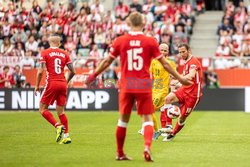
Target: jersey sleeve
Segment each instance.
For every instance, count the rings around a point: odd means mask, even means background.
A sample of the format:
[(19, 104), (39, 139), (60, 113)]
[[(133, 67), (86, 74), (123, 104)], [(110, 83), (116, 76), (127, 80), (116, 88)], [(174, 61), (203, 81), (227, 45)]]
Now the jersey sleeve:
[(40, 55), (40, 59), (39, 62), (42, 63), (42, 62), (45, 63), (46, 61), (46, 55), (44, 51), (42, 51)]
[(114, 58), (114, 59), (118, 57), (120, 53), (119, 52), (119, 41), (120, 41), (118, 37), (113, 43), (110, 49), (110, 57)]
[(156, 39), (152, 38), (151, 37), (152, 43), (152, 49), (151, 47), (152, 52), (151, 53), (153, 58), (159, 59), (160, 58), (163, 56), (160, 52), (158, 43), (157, 43)]

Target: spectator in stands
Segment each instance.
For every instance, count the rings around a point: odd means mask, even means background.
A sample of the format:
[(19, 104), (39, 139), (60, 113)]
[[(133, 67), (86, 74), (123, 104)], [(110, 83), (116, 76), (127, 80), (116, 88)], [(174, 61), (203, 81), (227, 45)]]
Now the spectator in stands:
[(138, 12), (142, 13), (142, 6), (139, 2), (139, 0), (132, 0), (132, 3), (130, 5), (130, 12), (138, 11)]
[(11, 88), (11, 83), (13, 83), (13, 79), (12, 79), (11, 75), (7, 74), (9, 73), (9, 68), (10, 70), (9, 66), (5, 66), (3, 67), (3, 71), (0, 75), (0, 88)]
[(230, 48), (223, 43), (224, 44), (219, 45), (216, 50), (216, 56), (219, 57), (229, 57), (230, 53)]
[(204, 72), (204, 77), (205, 87), (208, 88), (219, 88), (219, 82), (217, 74), (215, 73), (211, 67), (210, 66), (207, 70), (207, 71)]
[(49, 48), (49, 44), (47, 40), (47, 36), (45, 34), (43, 37), (42, 35), (42, 40), (41, 41), (38, 45), (38, 50), (39, 54), (42, 50)]
[(31, 35), (28, 40), (25, 44), (25, 46), (26, 52), (27, 50), (32, 51), (32, 55), (35, 56), (37, 56), (38, 52), (38, 42), (34, 40), (36, 39), (33, 37), (35, 36)]
[(66, 43), (67, 38), (65, 34), (63, 33), (63, 29), (64, 28), (60, 27), (59, 26), (57, 34), (60, 35), (61, 39), (61, 44), (60, 48), (64, 48), (64, 44)]
[(167, 7), (163, 1), (164, 0), (157, 0), (157, 5), (153, 6), (152, 8), (152, 12), (153, 12), (155, 17), (155, 21), (163, 21), (163, 19), (166, 13), (167, 9)]
[(118, 17), (122, 17), (120, 18), (125, 19), (127, 16), (129, 12), (129, 8), (125, 3), (124, 5), (123, 0), (119, 0), (118, 4), (115, 8), (115, 16)]
[(233, 27), (234, 26), (230, 25), (229, 19), (224, 19), (224, 20), (223, 24), (219, 26), (218, 31), (219, 35), (223, 35), (224, 30), (225, 31), (228, 31), (230, 36), (231, 35), (233, 34)]
[(95, 3), (92, 4), (90, 8), (92, 12), (94, 10), (95, 11), (99, 14), (103, 14), (104, 12), (104, 8), (102, 4), (101, 5), (99, 0), (95, 0)]
[(47, 27), (47, 30), (51, 33), (56, 33), (58, 30), (59, 26), (56, 22), (56, 17), (53, 17), (50, 23), (50, 26)]
[(72, 36), (68, 36), (67, 39), (67, 41), (64, 45), (65, 50), (69, 52), (72, 59), (76, 58), (76, 48), (77, 44), (73, 41), (73, 37)]
[(38, 0), (34, 0), (32, 4), (32, 12), (36, 13), (38, 16), (42, 11), (42, 9), (39, 5), (37, 1)]
[(22, 39), (21, 40), (21, 42), (25, 43), (27, 40), (27, 36), (24, 30), (25, 29), (18, 29), (12, 36), (10, 39), (11, 43), (17, 43), (18, 42), (18, 38)]
[(90, 44), (92, 43), (92, 39), (90, 37), (89, 31), (88, 31), (86, 26), (82, 27), (82, 30), (80, 40), (80, 44), (79, 48), (89, 48)]
[(94, 43), (98, 46), (99, 50), (100, 48), (104, 48), (104, 44), (106, 39), (105, 38), (105, 33), (104, 33), (102, 28), (100, 26), (97, 30), (97, 32), (94, 36)]
[(12, 52), (13, 52), (13, 56), (22, 57), (23, 59), (25, 55), (24, 46), (21, 42), (17, 42), (15, 47)]
[(183, 31), (183, 26), (179, 25), (177, 25), (176, 30), (176, 31), (173, 35), (174, 37), (178, 37), (178, 39), (182, 42), (188, 41), (187, 40), (187, 38), (184, 32), (183, 33), (184, 29)]
[(12, 75), (15, 85), (14, 83), (14, 87), (19, 88), (24, 87), (22, 85), (24, 81), (24, 77), (25, 77), (21, 71), (20, 66), (18, 65), (16, 65), (14, 69), (15, 70), (13, 74)]
[(30, 69), (34, 68), (35, 64), (35, 62), (33, 58), (32, 57), (32, 51), (31, 50), (27, 50), (25, 54), (25, 57), (21, 60), (20, 65), (22, 68), (23, 69)]
[(13, 52), (12, 52), (14, 48), (14, 47), (11, 43), (9, 37), (5, 37), (2, 46), (1, 44), (0, 53), (3, 54), (5, 56), (13, 56)]
[(231, 40), (233, 41), (229, 44), (230, 50), (230, 55), (234, 57), (240, 57), (241, 51), (241, 45), (236, 42), (238, 41), (234, 40)]
[(84, 9), (86, 12), (88, 16), (90, 13), (90, 8), (88, 4), (88, 2), (83, 2), (82, 6), (80, 10)]
[(250, 28), (248, 31), (248, 35), (246, 36), (245, 37), (243, 42), (242, 47), (241, 57), (249, 57), (250, 55)]

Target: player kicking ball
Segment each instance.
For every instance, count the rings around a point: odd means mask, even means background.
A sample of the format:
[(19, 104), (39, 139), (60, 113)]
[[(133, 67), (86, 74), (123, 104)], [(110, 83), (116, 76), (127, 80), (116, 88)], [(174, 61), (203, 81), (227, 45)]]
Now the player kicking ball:
[[(67, 83), (74, 77), (75, 73), (71, 60), (67, 52), (63, 50), (59, 49), (61, 40), (60, 36), (56, 35), (51, 35), (48, 40), (49, 40), (50, 48), (46, 49), (41, 52), (40, 63), (37, 74), (36, 79), (36, 85), (34, 90), (36, 95), (40, 90), (39, 86), (41, 81), (44, 70), (47, 69), (46, 84), (42, 93), (41, 96), (39, 111), (44, 118), (53, 126), (57, 129), (56, 132), (56, 142), (60, 142), (60, 144), (67, 144), (71, 143), (71, 138), (69, 137), (68, 124), (68, 120), (66, 115), (64, 111), (64, 106), (66, 105), (67, 91)], [(48, 106), (53, 104), (56, 100), (56, 108), (57, 114), (60, 120), (60, 123), (57, 122), (50, 111), (49, 112)], [(70, 72), (68, 77), (66, 81), (64, 74), (64, 67), (67, 66)]]
[[(172, 92), (166, 96), (165, 100), (165, 104), (163, 108), (165, 111), (166, 120), (162, 120), (166, 122), (166, 127), (165, 132), (167, 132), (172, 131), (162, 140), (165, 141), (171, 141), (180, 130), (184, 127), (186, 118), (187, 118), (199, 102), (201, 98), (202, 94), (202, 68), (200, 62), (191, 54), (190, 47), (186, 44), (181, 44), (178, 46), (178, 50), (180, 55), (185, 62), (184, 66), (183, 75), (192, 78), (193, 83), (187, 86), (184, 86), (184, 85), (177, 89), (177, 91), (173, 92)], [(172, 105), (170, 104), (177, 102), (180, 104), (180, 116), (179, 116), (176, 124), (173, 130), (172, 129), (172, 120), (167, 113), (167, 111)], [(163, 131), (161, 132), (164, 132), (164, 128)]]
[(182, 76), (175, 71), (160, 53), (157, 41), (152, 37), (145, 36), (142, 31), (145, 22), (141, 14), (137, 12), (133, 12), (128, 16), (127, 22), (131, 29), (130, 33), (118, 37), (113, 43), (110, 51), (110, 55), (103, 60), (96, 69), (95, 72), (88, 77), (84, 83), (88, 84), (92, 83), (98, 75), (110, 66), (114, 59), (120, 56), (121, 72), (121, 84), (119, 94), (119, 109), (120, 117), (118, 121), (116, 132), (117, 155), (115, 160), (132, 160), (124, 153), (124, 146), (127, 128), (133, 106), (136, 101), (137, 112), (142, 118), (142, 125), (144, 132), (144, 149), (143, 154), (145, 161), (152, 162), (151, 147), (154, 130), (153, 129), (152, 114), (154, 111), (152, 100), (151, 77), (150, 79), (149, 69), (151, 61), (154, 58), (158, 59), (165, 69), (184, 84), (190, 84), (190, 78)]
[[(169, 94), (170, 83), (173, 79), (158, 60), (154, 59), (151, 63), (150, 68), (150, 72), (152, 77), (154, 81), (154, 85), (152, 91), (154, 110), (159, 112), (160, 108), (165, 104), (164, 98)], [(170, 64), (173, 69), (176, 69), (176, 65), (175, 62), (168, 57), (169, 51), (169, 46), (165, 43), (161, 43), (159, 47), (161, 53), (164, 57), (166, 61)], [(153, 139), (156, 140), (162, 133), (159, 131), (157, 118), (155, 112), (152, 115), (152, 117), (154, 125), (154, 134)], [(161, 112), (160, 120), (165, 119), (165, 115), (164, 112)], [(161, 127), (165, 129), (165, 126), (164, 121), (161, 121)], [(137, 132), (141, 134), (143, 135), (143, 129)]]

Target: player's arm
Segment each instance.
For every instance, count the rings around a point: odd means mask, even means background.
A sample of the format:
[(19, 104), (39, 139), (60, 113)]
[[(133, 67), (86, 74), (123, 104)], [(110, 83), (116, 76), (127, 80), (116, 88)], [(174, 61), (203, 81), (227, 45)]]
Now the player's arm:
[(171, 67), (170, 63), (167, 62), (163, 56), (161, 56), (158, 60), (160, 61), (165, 70), (169, 72), (172, 76), (179, 80), (182, 84), (187, 85), (193, 84), (192, 83), (191, 78), (188, 76), (183, 76), (181, 75), (175, 70)]
[(113, 61), (114, 60), (114, 56), (110, 54), (111, 55), (107, 57), (103, 60), (101, 62), (96, 69), (94, 73), (93, 73), (86, 79), (85, 84), (89, 84), (93, 82), (98, 75), (108, 68)]
[(189, 74), (186, 75), (186, 77), (188, 77), (192, 79), (194, 79), (195, 76), (197, 71), (196, 72), (196, 68), (192, 67), (190, 67)]
[(73, 64), (72, 63), (68, 63), (67, 66), (70, 71), (70, 73), (67, 79), (67, 83), (69, 83), (72, 78), (74, 77), (75, 73), (75, 69), (73, 68)]
[(41, 62), (38, 69), (36, 77), (36, 82), (34, 91), (36, 96), (37, 92), (38, 90), (39, 92), (39, 86), (42, 78), (43, 72), (45, 68), (45, 62)]

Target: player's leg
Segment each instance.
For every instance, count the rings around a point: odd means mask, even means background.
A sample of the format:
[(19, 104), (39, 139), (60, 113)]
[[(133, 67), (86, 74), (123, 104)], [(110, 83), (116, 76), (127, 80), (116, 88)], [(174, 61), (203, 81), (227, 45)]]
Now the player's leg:
[(161, 123), (162, 127), (161, 132), (166, 133), (170, 133), (168, 132), (172, 131), (172, 119), (167, 115), (167, 111), (168, 109), (172, 104), (173, 103), (178, 102), (179, 100), (176, 95), (176, 94), (172, 92), (168, 94), (165, 98), (165, 104), (161, 109)]
[(125, 153), (123, 148), (124, 146), (126, 135), (127, 126), (130, 118), (130, 116), (134, 102), (134, 95), (130, 93), (119, 93), (119, 106), (120, 118), (119, 118), (116, 130), (116, 135), (117, 153), (116, 160), (131, 160), (131, 158), (127, 157)]
[(142, 120), (143, 124), (142, 125), (144, 132), (144, 157), (146, 161), (152, 161), (152, 159), (150, 151), (154, 131), (152, 118), (152, 114), (154, 111), (154, 109), (152, 99), (152, 94), (150, 93), (142, 93), (136, 95), (137, 105), (137, 111), (139, 115), (142, 115)]
[(56, 101), (57, 105), (56, 108), (57, 114), (59, 118), (61, 123), (64, 127), (64, 135), (63, 140), (59, 143), (62, 144), (67, 144), (71, 143), (71, 138), (69, 136), (68, 119), (65, 112), (64, 108), (66, 104), (67, 90), (66, 84), (64, 83), (58, 83), (57, 88), (57, 94)]
[(63, 140), (59, 143), (62, 144), (70, 144), (71, 142), (71, 138), (69, 136), (68, 124), (68, 120), (65, 112), (64, 111), (64, 106), (61, 106), (57, 105), (56, 108), (57, 114), (60, 120), (60, 121), (64, 128), (64, 133)]
[(60, 125), (55, 119), (52, 113), (49, 111), (48, 106), (47, 104), (43, 104), (42, 101), (40, 104), (39, 111), (42, 116), (53, 126), (56, 127)]

